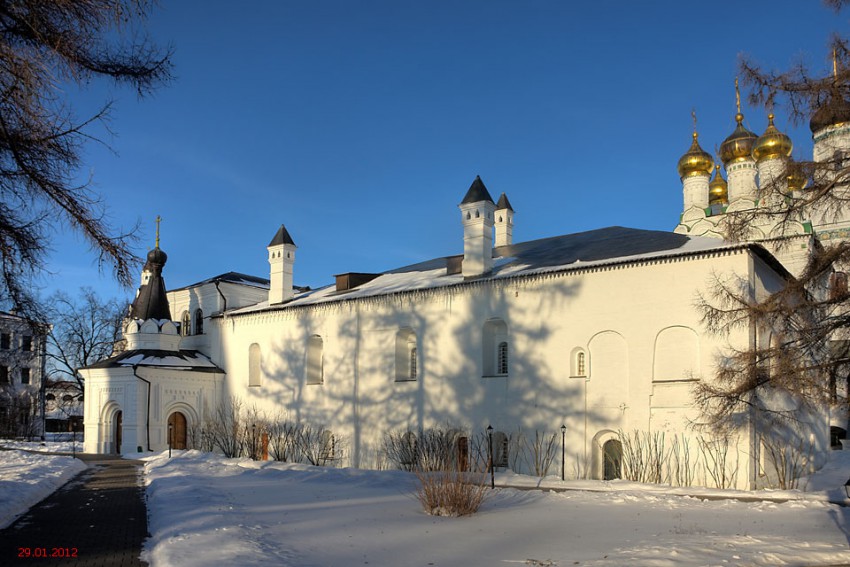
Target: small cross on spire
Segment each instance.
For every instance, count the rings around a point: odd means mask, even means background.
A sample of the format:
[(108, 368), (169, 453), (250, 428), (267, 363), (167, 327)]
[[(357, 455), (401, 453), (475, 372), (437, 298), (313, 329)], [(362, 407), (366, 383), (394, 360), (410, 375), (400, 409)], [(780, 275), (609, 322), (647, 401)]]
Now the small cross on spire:
[(162, 219), (158, 214), (155, 220), (156, 228), (155, 244), (155, 248), (159, 249), (160, 235), (160, 224)]

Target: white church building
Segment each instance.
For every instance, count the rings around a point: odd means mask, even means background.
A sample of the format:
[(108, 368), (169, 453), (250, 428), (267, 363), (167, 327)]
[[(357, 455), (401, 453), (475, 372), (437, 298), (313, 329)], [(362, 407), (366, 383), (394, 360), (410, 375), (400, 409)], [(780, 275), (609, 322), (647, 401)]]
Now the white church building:
[[(283, 225), (268, 244), (269, 279), (230, 273), (166, 292), (162, 273), (167, 257), (158, 244), (148, 255), (140, 288), (125, 327), (126, 351), (82, 370), (85, 380), (85, 452), (134, 454), (167, 448), (170, 427), (173, 447), (186, 447), (188, 430), (211, 418), (219, 405), (237, 396), (246, 406), (325, 429), (346, 442), (342, 465), (368, 468), (380, 464), (384, 433), (450, 425), (464, 431), (482, 431), (491, 425), (500, 436), (521, 430), (565, 431), (566, 476), (609, 477), (603, 463), (617, 453), (620, 432), (664, 432), (670, 435), (696, 436), (692, 388), (698, 380), (712, 380), (719, 358), (730, 348), (747, 349), (765, 338), (744, 329), (722, 337), (706, 332), (696, 298), (719, 274), (742, 276), (754, 301), (780, 289), (801, 267), (817, 238), (838, 238), (850, 223), (802, 218), (797, 232), (783, 237), (800, 239), (800, 246), (778, 248), (768, 226), (754, 242), (730, 243), (721, 239), (719, 225), (728, 214), (761, 206), (757, 182), (778, 175), (791, 153), (790, 140), (770, 124), (762, 137), (745, 130), (739, 109), (738, 127), (720, 148), (728, 183), (694, 136), (692, 146), (679, 162), (684, 198), (683, 214), (674, 232), (613, 227), (525, 242), (513, 242), (514, 210), (504, 193), (496, 202), (478, 177), (464, 195), (459, 191), (458, 255), (431, 259), (381, 273), (336, 274), (334, 283), (314, 290), (294, 286), (296, 244)], [(743, 420), (732, 445), (736, 466), (735, 487), (752, 488), (763, 485), (765, 439), (773, 433), (753, 419)], [(850, 147), (850, 105), (835, 104), (812, 120), (816, 160)], [(800, 408), (797, 436), (813, 449), (810, 466), (820, 466), (829, 442), (830, 408)]]

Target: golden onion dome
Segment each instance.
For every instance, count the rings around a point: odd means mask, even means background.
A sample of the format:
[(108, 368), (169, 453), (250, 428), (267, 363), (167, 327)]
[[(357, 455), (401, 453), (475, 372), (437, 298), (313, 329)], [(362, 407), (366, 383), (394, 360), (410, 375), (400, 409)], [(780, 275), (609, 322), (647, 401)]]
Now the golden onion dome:
[(788, 171), (787, 182), (789, 191), (796, 191), (803, 190), (806, 186), (808, 181), (804, 172), (800, 165), (794, 162), (788, 163)]
[(726, 181), (722, 176), (720, 172), (720, 167), (718, 164), (715, 168), (715, 173), (713, 178), (709, 184), (709, 205), (724, 205), (728, 203), (728, 186)]
[(779, 131), (773, 124), (774, 116), (772, 113), (768, 115), (769, 124), (763, 135), (759, 137), (754, 146), (752, 154), (756, 161), (779, 158), (785, 158), (790, 156), (793, 148), (793, 144), (790, 138), (785, 134)]
[(744, 117), (742, 113), (738, 112), (735, 117), (737, 125), (733, 133), (724, 140), (720, 146), (719, 154), (721, 159), (725, 165), (738, 161), (751, 158), (753, 147), (758, 137), (756, 134), (746, 129), (742, 123)]
[(704, 151), (698, 143), (698, 135), (695, 131), (693, 134), (693, 141), (690, 148), (680, 159), (677, 167), (680, 178), (702, 175), (709, 176), (714, 166), (714, 162), (710, 154)]

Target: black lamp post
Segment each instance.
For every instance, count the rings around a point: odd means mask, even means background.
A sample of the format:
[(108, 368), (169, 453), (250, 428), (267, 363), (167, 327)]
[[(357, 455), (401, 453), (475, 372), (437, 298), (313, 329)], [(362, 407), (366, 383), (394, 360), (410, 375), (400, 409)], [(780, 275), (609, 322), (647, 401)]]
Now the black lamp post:
[(72, 417), (69, 421), (69, 429), (71, 430), (72, 434), (72, 457), (75, 458), (76, 456), (76, 443), (75, 432), (74, 421)]
[(170, 422), (168, 425), (168, 440), (169, 458), (171, 458), (172, 454), (172, 434), (173, 426)]
[(488, 435), (488, 455), (489, 465), (491, 480), (491, 489), (495, 489), (494, 472), (493, 452), (493, 448), (492, 437), (493, 429), (492, 425), (488, 425), (487, 431)]
[(257, 460), (256, 425), (257, 424), (252, 424), (251, 447), (251, 456), (252, 460)]
[(561, 473), (562, 481), (566, 480), (565, 479), (565, 436), (566, 428), (565, 424), (560, 427), (562, 434), (562, 452)]

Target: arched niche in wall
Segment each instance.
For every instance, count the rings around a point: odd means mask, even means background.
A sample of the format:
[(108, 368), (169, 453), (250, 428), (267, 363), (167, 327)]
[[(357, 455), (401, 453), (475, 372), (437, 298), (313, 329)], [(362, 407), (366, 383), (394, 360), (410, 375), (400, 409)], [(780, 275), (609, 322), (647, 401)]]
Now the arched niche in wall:
[(656, 336), (654, 353), (653, 382), (666, 382), (692, 380), (697, 378), (700, 372), (699, 355), (699, 337), (693, 329), (683, 326), (676, 326), (663, 329)]

